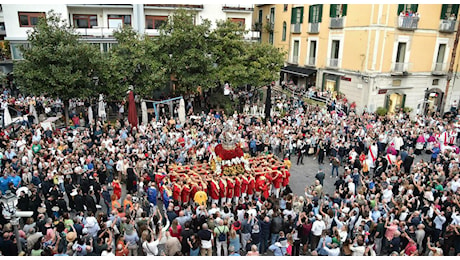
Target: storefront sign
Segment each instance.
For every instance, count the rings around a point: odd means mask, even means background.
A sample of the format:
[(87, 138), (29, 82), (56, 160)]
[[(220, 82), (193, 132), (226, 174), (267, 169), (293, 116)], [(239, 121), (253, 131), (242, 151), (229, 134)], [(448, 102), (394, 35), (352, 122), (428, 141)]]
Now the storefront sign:
[(352, 82), (351, 81), (351, 78), (343, 76), (341, 76), (341, 80), (348, 81)]
[(387, 89), (379, 89), (378, 94), (386, 94), (387, 93)]

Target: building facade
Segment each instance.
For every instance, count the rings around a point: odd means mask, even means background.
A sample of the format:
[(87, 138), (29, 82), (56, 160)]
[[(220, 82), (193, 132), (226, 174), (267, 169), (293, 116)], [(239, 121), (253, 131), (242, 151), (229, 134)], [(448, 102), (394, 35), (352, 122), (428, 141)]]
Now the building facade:
[(181, 8), (197, 12), (194, 23), (199, 24), (204, 19), (209, 19), (212, 23), (212, 28), (216, 27), (216, 21), (228, 19), (242, 25), (249, 31), (245, 36), (245, 40), (256, 40), (260, 37), (259, 32), (251, 31), (252, 23), (253, 4), (244, 5), (226, 4), (133, 4), (51, 4), (36, 5), (4, 4), (0, 13), (0, 37), (2, 32), (2, 22), (4, 22), (5, 38), (9, 43), (11, 50), (11, 58), (14, 60), (22, 58), (19, 46), (27, 44), (27, 33), (38, 21), (39, 17), (44, 16), (51, 10), (61, 14), (63, 19), (66, 19), (71, 27), (75, 28), (75, 31), (81, 35), (81, 39), (100, 46), (101, 51), (108, 51), (116, 42), (113, 32), (122, 26), (129, 25), (142, 34), (153, 37), (159, 36), (159, 27), (166, 22), (176, 9)]
[[(455, 40), (459, 5), (455, 4), (317, 4), (311, 5), (271, 4), (254, 6), (254, 28), (261, 30), (261, 41), (271, 43), (287, 52), (285, 66), (280, 73), (280, 81), (291, 82), (298, 86), (307, 88), (313, 86), (318, 90), (345, 94), (348, 100), (355, 102), (360, 109), (367, 105), (368, 110), (374, 111), (378, 107), (386, 107), (390, 113), (402, 108), (412, 108), (414, 113), (423, 113), (440, 110), (443, 98), (448, 110), (452, 102), (460, 100), (460, 87), (453, 76), (446, 96), (447, 78)], [(454, 73), (458, 63), (459, 51), (457, 47), (457, 56), (455, 60)]]

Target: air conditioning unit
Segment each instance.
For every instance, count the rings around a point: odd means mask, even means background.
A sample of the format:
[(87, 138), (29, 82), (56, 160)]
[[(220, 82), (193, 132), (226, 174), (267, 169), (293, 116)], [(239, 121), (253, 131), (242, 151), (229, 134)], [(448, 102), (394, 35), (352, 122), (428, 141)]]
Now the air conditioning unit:
[(268, 21), (270, 19), (270, 15), (267, 15), (266, 18)]

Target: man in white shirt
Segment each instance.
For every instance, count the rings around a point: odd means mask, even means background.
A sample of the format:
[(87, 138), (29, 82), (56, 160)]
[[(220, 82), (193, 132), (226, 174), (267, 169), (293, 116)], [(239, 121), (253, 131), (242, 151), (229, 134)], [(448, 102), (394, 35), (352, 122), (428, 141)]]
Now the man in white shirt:
[[(164, 232), (158, 232), (160, 233), (158, 238), (159, 239), (155, 240), (153, 231), (152, 230), (149, 225), (148, 229), (150, 233), (150, 236), (148, 236), (146, 241), (144, 241), (142, 245), (144, 253), (147, 255), (145, 256), (157, 256), (158, 254), (158, 246), (160, 241), (162, 237), (162, 233)], [(161, 226), (160, 229), (161, 231)]]
[(312, 248), (317, 248), (318, 244), (319, 241), (322, 234), (322, 231), (326, 228), (325, 224), (322, 220), (322, 216), (318, 214), (317, 216), (316, 214), (316, 219), (313, 223), (311, 230), (312, 234), (313, 234), (312, 243)]

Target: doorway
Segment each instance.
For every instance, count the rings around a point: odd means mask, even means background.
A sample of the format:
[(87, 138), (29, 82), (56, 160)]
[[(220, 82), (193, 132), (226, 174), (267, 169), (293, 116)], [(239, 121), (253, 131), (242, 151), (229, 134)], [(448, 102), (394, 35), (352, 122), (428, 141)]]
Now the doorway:
[(393, 93), (386, 96), (386, 107), (388, 111), (388, 113), (393, 114), (397, 112), (402, 108), (404, 108), (405, 98), (406, 95), (404, 94), (397, 93)]

